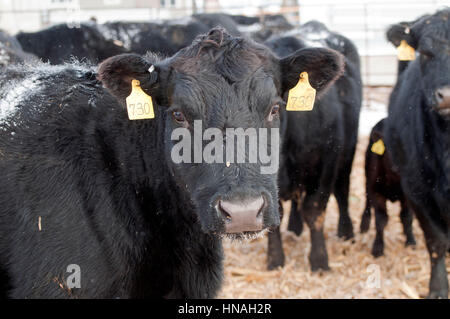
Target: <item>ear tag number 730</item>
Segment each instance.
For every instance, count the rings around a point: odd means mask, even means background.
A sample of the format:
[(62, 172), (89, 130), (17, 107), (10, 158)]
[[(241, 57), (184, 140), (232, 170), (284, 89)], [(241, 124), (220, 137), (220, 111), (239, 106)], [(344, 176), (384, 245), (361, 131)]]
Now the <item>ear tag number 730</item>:
[(133, 79), (132, 82), (132, 91), (130, 95), (126, 98), (126, 102), (127, 106), (128, 116), (130, 120), (149, 119), (153, 119), (155, 116), (153, 107), (152, 98), (144, 92), (140, 86), (140, 81)]
[(288, 100), (286, 108), (287, 111), (309, 111), (313, 110), (316, 93), (316, 90), (310, 85), (307, 72), (301, 72), (299, 81), (295, 87), (290, 90), (288, 96)]

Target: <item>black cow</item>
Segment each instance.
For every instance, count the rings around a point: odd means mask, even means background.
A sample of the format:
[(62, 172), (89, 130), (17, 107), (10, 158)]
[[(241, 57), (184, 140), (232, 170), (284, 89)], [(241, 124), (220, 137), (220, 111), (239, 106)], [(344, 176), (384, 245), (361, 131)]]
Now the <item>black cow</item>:
[[(352, 224), (348, 210), (349, 179), (357, 141), (358, 125), (362, 94), (362, 86), (359, 67), (359, 60), (356, 48), (348, 39), (327, 30), (325, 26), (317, 22), (312, 22), (303, 27), (304, 32), (297, 32), (298, 35), (272, 39), (265, 43), (280, 56), (285, 56), (299, 49), (316, 45), (331, 47), (341, 50), (345, 55), (346, 66), (344, 75), (332, 86), (328, 92), (316, 101), (312, 112), (286, 112), (287, 124), (282, 155), (282, 166), (280, 170), (280, 197), (284, 200), (292, 200), (288, 229), (299, 235), (303, 231), (303, 218), (309, 227), (311, 234), (311, 243), (310, 262), (312, 270), (329, 269), (323, 229), (325, 210), (330, 196), (333, 192), (338, 202), (340, 213), (338, 235), (346, 239), (354, 237)], [(268, 268), (273, 269), (284, 264), (284, 254), (282, 248), (279, 228), (269, 234)], [(311, 24), (315, 24), (314, 33), (320, 27), (321, 38), (315, 36), (312, 41)]]
[(24, 51), (34, 54), (45, 62), (49, 61), (52, 64), (59, 64), (70, 61), (73, 56), (79, 60), (86, 60), (93, 63), (97, 63), (111, 56), (127, 52), (123, 47), (114, 43), (113, 41), (105, 39), (95, 26), (88, 24), (82, 24), (78, 27), (72, 28), (65, 24), (61, 24), (33, 33), (27, 33), (21, 32), (16, 36)]
[[(410, 32), (410, 27), (422, 19), (430, 16), (428, 15), (424, 15), (412, 21), (406, 21), (400, 22), (396, 24), (391, 25), (386, 32), (386, 36), (387, 40), (393, 44), (396, 48), (400, 46), (401, 40), (406, 38)], [(398, 66), (397, 77), (405, 70), (408, 65), (410, 61), (404, 61), (398, 60)]]
[(260, 18), (259, 17), (255, 17), (242, 15), (229, 15), (230, 18), (238, 25), (247, 26), (255, 24), (257, 24), (260, 22)]
[[(143, 55), (148, 52), (157, 53), (166, 56), (170, 56), (177, 52), (177, 48), (163, 33), (163, 25), (155, 23), (141, 22), (108, 22), (106, 23), (97, 25), (98, 29), (106, 39), (111, 40), (118, 45), (120, 45), (131, 52)], [(195, 35), (207, 32), (204, 28), (203, 31)], [(190, 44), (195, 37), (195, 36), (191, 38)]]
[(365, 162), (366, 190), (366, 206), (362, 216), (360, 227), (361, 234), (367, 232), (370, 226), (371, 212), (371, 208), (374, 207), (376, 224), (376, 237), (372, 249), (372, 253), (374, 257), (378, 257), (384, 254), (384, 244), (383, 233), (388, 221), (388, 217), (386, 209), (386, 203), (388, 200), (392, 202), (400, 201), (401, 205), (401, 209), (400, 216), (406, 238), (406, 246), (412, 245), (416, 244), (412, 229), (413, 214), (407, 205), (402, 189), (400, 181), (400, 176), (392, 170), (392, 163), (387, 152), (377, 153), (371, 150), (375, 143), (385, 143), (380, 141), (384, 140), (383, 132), (386, 118), (376, 124), (371, 132), (368, 146), (366, 151)]
[(204, 24), (210, 28), (217, 27), (222, 27), (226, 29), (231, 35), (236, 36), (240, 35), (239, 29), (238, 31), (238, 26), (232, 17), (229, 15), (221, 13), (204, 13), (202, 14), (196, 14), (192, 15), (192, 18)]
[(431, 273), (429, 298), (448, 298), (448, 285), (445, 256), (450, 246), (450, 53), (450, 9), (446, 8), (419, 21), (410, 28), (410, 32), (402, 37), (420, 54), (420, 58), (412, 61), (400, 76), (390, 98), (389, 107), (389, 114), (384, 131), (386, 146), (396, 172), (401, 176), (401, 184), (409, 206), (415, 213), (424, 232), (431, 262)]
[(186, 20), (177, 20), (165, 21), (161, 23), (139, 22), (109, 22), (104, 24), (96, 25), (105, 38), (113, 41), (133, 53), (144, 54), (148, 52), (157, 53), (166, 56), (170, 56), (186, 46), (190, 45), (195, 38), (199, 35), (208, 32), (211, 28), (199, 21), (190, 19)]
[(238, 25), (238, 30), (243, 34), (250, 36), (255, 41), (263, 43), (271, 37), (284, 33), (289, 30), (293, 29), (293, 25), (290, 24), (284, 16), (280, 15), (266, 15), (260, 18), (258, 17), (230, 16)]
[[(279, 225), (277, 171), (261, 174), (262, 163), (205, 162), (179, 163), (172, 158), (175, 142), (171, 134), (184, 128), (184, 137), (194, 134), (195, 120), (200, 120), (204, 129), (213, 128), (220, 133), (229, 128), (255, 128), (275, 130), (280, 126), (279, 113), (283, 94), (295, 85), (300, 71), (307, 71), (314, 87), (321, 93), (342, 73), (343, 59), (339, 53), (329, 49), (311, 48), (297, 51), (283, 59), (277, 58), (265, 47), (250, 40), (232, 37), (221, 29), (214, 29), (169, 59), (159, 61), (153, 56), (144, 57), (132, 54), (117, 55), (101, 63), (97, 74), (92, 68), (76, 65), (53, 66), (39, 65), (33, 68), (11, 67), (0, 75), (0, 108), (3, 112), (0, 134), (0, 272), (9, 297), (112, 298), (165, 297), (194, 298), (215, 297), (222, 282), (222, 235), (240, 238), (258, 235), (262, 229)], [(141, 89), (153, 98), (155, 119), (128, 121), (125, 99), (130, 95), (132, 79), (140, 81)], [(81, 273), (81, 288), (69, 288), (67, 266), (77, 264)], [(214, 135), (227, 148), (234, 138)], [(186, 155), (194, 152), (199, 143), (189, 146)], [(279, 153), (272, 151), (272, 158)]]

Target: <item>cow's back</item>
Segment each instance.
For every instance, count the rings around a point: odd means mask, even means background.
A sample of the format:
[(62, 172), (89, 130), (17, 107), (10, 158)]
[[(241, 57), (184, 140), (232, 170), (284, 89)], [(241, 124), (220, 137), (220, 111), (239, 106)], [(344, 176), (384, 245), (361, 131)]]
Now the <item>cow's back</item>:
[[(60, 298), (75, 297), (65, 284), (69, 265), (76, 265), (82, 269), (82, 282), (90, 288), (83, 291), (85, 297), (103, 296), (107, 298), (122, 297), (128, 282), (119, 276), (126, 264), (108, 245), (113, 238), (106, 236), (100, 218), (116, 205), (111, 199), (108, 175), (95, 172), (103, 167), (94, 165), (96, 161), (86, 158), (87, 134), (95, 113), (90, 110), (113, 100), (99, 85), (92, 70), (84, 67), (52, 67), (41, 65), (34, 68), (15, 67), (7, 68), (0, 78), (0, 94), (2, 115), (0, 125), (1, 130), (0, 139), (0, 173), (2, 180), (0, 188), (0, 265), (15, 264), (7, 270), (10, 277), (24, 282), (12, 282), (14, 289), (8, 293), (10, 297), (55, 297)], [(123, 230), (110, 226), (111, 235), (117, 238)], [(92, 150), (92, 158), (97, 154)], [(117, 275), (109, 277), (118, 270)]]

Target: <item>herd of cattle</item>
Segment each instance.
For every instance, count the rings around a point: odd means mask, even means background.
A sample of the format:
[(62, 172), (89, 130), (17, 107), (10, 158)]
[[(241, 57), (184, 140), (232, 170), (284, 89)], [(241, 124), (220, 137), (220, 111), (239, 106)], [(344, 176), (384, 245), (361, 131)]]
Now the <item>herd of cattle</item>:
[[(295, 28), (281, 16), (269, 16), (262, 22), (257, 18), (219, 14), (199, 14), (185, 20), (160, 23), (83, 23), (79, 28), (57, 25), (35, 33), (0, 34), (0, 298), (210, 298), (217, 295), (223, 280), (222, 237), (249, 238), (269, 229), (267, 268), (272, 269), (285, 265), (279, 225), (283, 214), (281, 201), (292, 200), (288, 229), (299, 235), (306, 221), (311, 235), (310, 265), (312, 270), (329, 270), (324, 233), (325, 210), (331, 193), (335, 195), (339, 208), (338, 236), (347, 239), (355, 237), (348, 209), (350, 174), (357, 141), (362, 92), (359, 56), (355, 44), (315, 20)], [(399, 61), (398, 78), (389, 102), (389, 116), (373, 127), (366, 155), (367, 203), (359, 229), (363, 233), (369, 229), (372, 206), (375, 211), (377, 233), (372, 252), (375, 257), (383, 254), (383, 230), (387, 222), (386, 201), (400, 201), (407, 246), (416, 244), (411, 228), (414, 213), (424, 232), (431, 262), (430, 298), (448, 298), (448, 285), (445, 257), (450, 248), (450, 9), (446, 8), (413, 21), (395, 24), (387, 30), (387, 39), (397, 47), (404, 41), (416, 51), (415, 61)], [(193, 130), (193, 120), (202, 120), (203, 128), (280, 128), (281, 142), (279, 170), (273, 174), (259, 174), (261, 163), (176, 163), (171, 159), (172, 131), (180, 126)], [(312, 87), (317, 90), (317, 99), (311, 112), (292, 112), (285, 109), (288, 92), (298, 84), (301, 72), (307, 72)], [(154, 119), (129, 121), (125, 101), (132, 91), (131, 80), (138, 80), (143, 91), (154, 100)], [(68, 284), (68, 266), (74, 264), (80, 268), (81, 286), (73, 287)]]

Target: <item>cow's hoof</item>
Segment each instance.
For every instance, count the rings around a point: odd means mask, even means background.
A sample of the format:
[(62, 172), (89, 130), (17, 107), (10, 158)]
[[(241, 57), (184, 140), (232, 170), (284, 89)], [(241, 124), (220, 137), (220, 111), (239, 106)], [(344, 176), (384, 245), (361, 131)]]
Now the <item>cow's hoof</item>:
[(325, 271), (329, 271), (330, 269), (328, 263), (328, 258), (324, 257), (326, 256), (321, 256), (319, 257), (310, 257), (310, 263), (311, 271), (314, 272), (322, 270)]
[(427, 299), (448, 299), (448, 292), (443, 290), (439, 290), (441, 291), (430, 291), (429, 296), (428, 294)]
[(369, 230), (370, 224), (370, 219), (364, 218), (363, 218), (360, 225), (360, 233), (365, 233)]
[(285, 258), (284, 254), (280, 254), (282, 255), (272, 256), (268, 256), (267, 266), (267, 270), (274, 270), (284, 266), (285, 262)]
[(384, 255), (384, 245), (374, 244), (372, 250), (372, 255), (376, 258), (380, 257)]
[(301, 223), (289, 223), (288, 226), (287, 230), (293, 232), (296, 236), (300, 236), (302, 234), (303, 228), (303, 224)]
[(351, 224), (343, 224), (345, 225), (339, 224), (338, 229), (338, 237), (339, 237), (345, 240), (349, 240), (353, 238), (354, 238), (353, 228)]
[(405, 245), (406, 247), (411, 246), (416, 246), (416, 242), (414, 238), (410, 238), (406, 240)]

